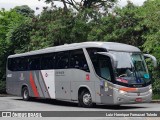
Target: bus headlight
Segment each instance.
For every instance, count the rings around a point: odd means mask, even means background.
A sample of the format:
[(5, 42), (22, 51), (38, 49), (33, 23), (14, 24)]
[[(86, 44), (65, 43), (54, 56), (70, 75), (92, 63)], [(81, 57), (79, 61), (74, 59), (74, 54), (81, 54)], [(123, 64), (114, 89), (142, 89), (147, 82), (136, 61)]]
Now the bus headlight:
[(152, 89), (149, 89), (149, 92), (152, 93)]
[(121, 94), (124, 94), (128, 92), (121, 90), (119, 90), (120, 95)]

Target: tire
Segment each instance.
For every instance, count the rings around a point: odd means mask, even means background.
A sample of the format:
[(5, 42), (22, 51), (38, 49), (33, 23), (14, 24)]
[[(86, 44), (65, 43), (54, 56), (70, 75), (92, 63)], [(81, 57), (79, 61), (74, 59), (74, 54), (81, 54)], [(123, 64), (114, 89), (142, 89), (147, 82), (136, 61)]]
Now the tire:
[(80, 93), (79, 98), (79, 106), (85, 107), (88, 108), (93, 107), (94, 104), (92, 102), (92, 98), (90, 92), (88, 90), (84, 90)]
[(22, 94), (23, 100), (28, 101), (30, 100), (29, 91), (27, 87), (24, 87), (22, 90)]

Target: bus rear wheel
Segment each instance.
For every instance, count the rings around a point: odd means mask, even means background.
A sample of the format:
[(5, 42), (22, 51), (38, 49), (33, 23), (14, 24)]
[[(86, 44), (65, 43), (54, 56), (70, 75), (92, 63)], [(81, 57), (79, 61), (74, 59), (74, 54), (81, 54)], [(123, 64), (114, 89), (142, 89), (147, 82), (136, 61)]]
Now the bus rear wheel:
[(88, 108), (93, 107), (92, 98), (90, 92), (88, 90), (84, 90), (80, 93), (79, 98), (79, 105), (83, 107), (87, 107)]
[(30, 99), (29, 92), (28, 88), (26, 87), (25, 86), (22, 90), (22, 94), (23, 100), (28, 101)]

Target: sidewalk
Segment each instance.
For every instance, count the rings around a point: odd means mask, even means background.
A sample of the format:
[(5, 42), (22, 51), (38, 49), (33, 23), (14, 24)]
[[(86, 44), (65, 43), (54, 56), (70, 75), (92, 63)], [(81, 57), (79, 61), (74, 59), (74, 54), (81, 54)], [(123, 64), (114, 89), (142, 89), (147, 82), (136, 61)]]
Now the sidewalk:
[(5, 97), (14, 96), (12, 95), (4, 94), (0, 94), (0, 97)]

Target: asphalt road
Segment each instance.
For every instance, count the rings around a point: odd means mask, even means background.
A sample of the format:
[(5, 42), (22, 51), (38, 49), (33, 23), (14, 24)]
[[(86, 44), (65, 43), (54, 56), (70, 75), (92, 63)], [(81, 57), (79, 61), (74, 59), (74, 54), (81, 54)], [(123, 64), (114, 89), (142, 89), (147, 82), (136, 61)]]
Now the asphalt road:
[[(93, 108), (86, 108), (78, 107), (77, 103), (68, 102), (55, 100), (38, 99), (34, 99), (30, 101), (23, 101), (21, 97), (17, 97), (14, 96), (10, 97), (0, 97), (0, 111), (160, 111), (160, 103), (148, 103), (138, 104), (126, 105), (122, 105), (118, 107), (103, 105), (97, 105)], [(100, 118), (94, 117), (96, 118), (86, 118), (86, 120), (94, 119), (95, 120), (106, 120), (106, 118)], [(140, 118), (135, 118), (133, 119), (139, 120), (150, 120), (153, 118), (148, 118), (142, 117)], [(54, 119), (59, 120), (64, 118), (60, 117), (62, 118), (57, 118), (55, 117)], [(69, 120), (72, 118), (65, 118)], [(81, 120), (81, 118), (75, 118), (80, 120)], [(118, 120), (121, 118), (114, 118)], [(130, 119), (126, 117), (125, 119), (129, 120), (127, 119)], [(154, 118), (152, 119), (156, 119), (158, 120), (158, 118)], [(113, 118), (109, 118), (107, 119), (111, 119)], [(2, 119), (1, 117), (0, 119)], [(134, 118), (130, 118), (132, 119)], [(38, 120), (40, 120), (39, 118)], [(83, 119), (84, 120), (84, 117)], [(53, 118), (52, 119), (53, 120)]]

